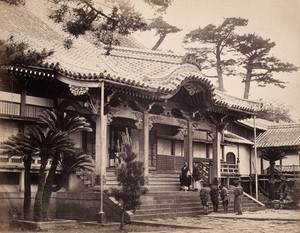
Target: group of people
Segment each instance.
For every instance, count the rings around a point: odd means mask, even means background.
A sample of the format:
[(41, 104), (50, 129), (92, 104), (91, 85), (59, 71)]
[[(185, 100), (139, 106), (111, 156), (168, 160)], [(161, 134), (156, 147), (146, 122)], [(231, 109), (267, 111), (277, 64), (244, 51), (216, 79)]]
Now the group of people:
[[(214, 212), (218, 212), (219, 204), (219, 196), (220, 196), (224, 210), (224, 214), (228, 212), (229, 196), (229, 192), (226, 187), (222, 185), (218, 186), (218, 180), (215, 178), (210, 186), (207, 182), (203, 182), (203, 187), (201, 187), (201, 182), (200, 171), (196, 164), (194, 164), (193, 171), (194, 172), (190, 172), (187, 162), (185, 162), (182, 168), (180, 177), (181, 189), (185, 191), (189, 190), (193, 179), (194, 183), (194, 190), (199, 190), (201, 203), (203, 207), (204, 214), (208, 214), (208, 203), (210, 198), (212, 203)], [(242, 215), (242, 198), (244, 191), (242, 187), (238, 181), (236, 183), (236, 187), (233, 192), (234, 196), (234, 210), (237, 215)]]
[[(200, 195), (201, 203), (203, 207), (203, 211), (207, 216), (208, 212), (208, 205), (209, 197), (211, 201), (213, 206), (213, 212), (218, 212), (219, 202), (219, 196), (221, 197), (222, 203), (224, 209), (224, 213), (228, 213), (229, 196), (229, 192), (227, 188), (226, 187), (222, 185), (218, 186), (217, 180), (214, 180), (213, 184), (209, 185), (206, 183), (203, 184), (203, 188), (200, 191)], [(237, 186), (234, 190), (233, 192), (234, 196), (234, 211), (235, 211), (237, 215), (242, 215), (242, 203), (243, 189), (239, 182), (237, 182)]]
[(201, 180), (201, 175), (200, 170), (196, 163), (194, 163), (193, 170), (191, 173), (187, 162), (185, 162), (184, 165), (181, 170), (180, 181), (181, 186), (181, 190), (184, 191), (190, 190), (192, 183), (193, 181), (193, 190), (195, 191), (200, 190), (201, 186), (200, 182)]

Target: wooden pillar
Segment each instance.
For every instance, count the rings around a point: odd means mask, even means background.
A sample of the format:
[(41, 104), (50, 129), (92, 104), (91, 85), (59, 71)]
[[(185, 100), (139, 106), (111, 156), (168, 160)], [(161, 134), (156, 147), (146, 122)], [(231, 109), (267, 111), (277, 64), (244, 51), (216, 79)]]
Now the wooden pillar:
[(26, 117), (26, 104), (27, 88), (27, 82), (26, 80), (23, 84), (22, 90), (21, 93), (20, 111), (20, 116), (22, 117)]
[[(192, 145), (193, 139), (192, 141), (193, 136), (192, 127), (192, 122), (189, 117), (186, 117), (187, 121), (187, 129), (185, 130), (183, 130), (184, 138), (184, 153), (185, 161), (188, 162), (188, 165), (191, 172), (193, 168), (193, 158)], [(183, 167), (183, 164), (182, 165)]]
[(149, 116), (148, 111), (144, 110), (143, 113), (143, 145), (144, 163), (144, 175), (145, 183), (148, 184), (149, 165)]
[(190, 171), (194, 170), (193, 169), (193, 129), (192, 122), (189, 118), (188, 120), (187, 125), (188, 142), (188, 162)]
[(221, 133), (218, 129), (218, 127), (216, 127), (213, 139), (213, 152), (212, 169), (212, 179), (217, 178), (219, 181), (221, 177), (221, 169), (220, 164), (221, 154), (220, 150), (221, 144)]
[[(103, 136), (101, 134), (101, 118), (98, 114), (96, 117), (96, 122), (95, 139), (95, 174), (100, 175), (101, 161), (101, 143)], [(96, 182), (96, 185), (100, 185), (99, 183), (97, 184)]]
[(23, 170), (21, 170), (19, 178), (19, 188), (20, 192), (23, 192), (25, 189), (24, 185), (25, 183), (25, 171)]
[(104, 114), (104, 89), (105, 91), (104, 82), (101, 82), (100, 87), (100, 135), (97, 135), (101, 137), (100, 144), (100, 195), (100, 209), (98, 215), (98, 222), (102, 224), (106, 222), (106, 216), (104, 210), (103, 196), (104, 186), (105, 173), (106, 167), (105, 163), (107, 158), (106, 148), (107, 132), (107, 118)]

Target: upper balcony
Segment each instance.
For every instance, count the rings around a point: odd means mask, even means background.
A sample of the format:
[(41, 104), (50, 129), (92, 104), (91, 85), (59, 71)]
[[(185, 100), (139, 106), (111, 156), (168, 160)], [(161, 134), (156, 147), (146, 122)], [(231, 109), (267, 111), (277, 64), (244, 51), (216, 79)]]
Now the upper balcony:
[[(0, 171), (9, 171), (18, 172), (24, 169), (24, 165), (22, 159), (21, 160), (20, 156), (16, 156), (0, 155)], [(40, 165), (41, 163), (41, 159), (38, 157), (34, 157), (32, 162), (31, 169), (34, 170), (39, 170)], [(46, 167), (47, 171), (49, 169), (51, 164), (51, 160), (49, 160), (47, 165)]]
[(21, 114), (21, 96), (20, 94), (5, 92), (0, 91), (1, 100), (0, 101), (0, 116), (5, 117), (16, 117), (33, 118), (37, 118), (38, 114), (44, 109), (46, 108), (53, 107), (53, 100), (38, 97), (30, 96), (26, 96), (26, 103), (24, 108), (24, 112), (25, 113)]

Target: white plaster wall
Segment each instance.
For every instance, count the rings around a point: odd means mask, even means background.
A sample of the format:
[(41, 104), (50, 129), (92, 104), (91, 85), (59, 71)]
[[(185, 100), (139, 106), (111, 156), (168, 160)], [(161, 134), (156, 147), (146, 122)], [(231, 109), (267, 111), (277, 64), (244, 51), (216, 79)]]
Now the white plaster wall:
[[(239, 144), (239, 158), (240, 162), (239, 164), (240, 170), (240, 174), (243, 175), (247, 175), (247, 177), (250, 173), (250, 158), (251, 154), (250, 149), (248, 145), (241, 144), (240, 146)], [(254, 156), (252, 161), (254, 162)], [(253, 174), (253, 171), (252, 172)]]
[(237, 145), (233, 144), (231, 145), (225, 145), (224, 148), (224, 153), (223, 157), (224, 156), (223, 160), (226, 162), (226, 154), (230, 152), (234, 153), (235, 155), (235, 163), (237, 163), (238, 152), (238, 148)]
[[(285, 157), (287, 158), (282, 159), (282, 165), (300, 165), (300, 155), (296, 154), (297, 155), (289, 155)], [(277, 161), (276, 164), (279, 164), (279, 161)]]

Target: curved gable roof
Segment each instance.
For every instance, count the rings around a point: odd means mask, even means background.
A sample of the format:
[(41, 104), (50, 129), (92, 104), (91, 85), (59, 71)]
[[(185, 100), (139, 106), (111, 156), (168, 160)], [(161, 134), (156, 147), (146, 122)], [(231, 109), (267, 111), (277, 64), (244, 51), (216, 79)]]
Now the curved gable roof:
[[(253, 112), (261, 108), (259, 103), (233, 97), (215, 89), (211, 83), (200, 71), (197, 66), (183, 62), (183, 57), (174, 54), (155, 51), (121, 47), (114, 47), (110, 53), (110, 55), (106, 55), (106, 50), (92, 43), (84, 37), (80, 37), (74, 40), (71, 49), (65, 48), (64, 41), (70, 36), (61, 30), (60, 26), (51, 21), (47, 16), (45, 7), (41, 0), (33, 0), (26, 3), (26, 6), (11, 6), (0, 2), (0, 25), (1, 29), (0, 34), (0, 39), (6, 39), (13, 35), (16, 40), (26, 42), (34, 49), (41, 50), (45, 48), (49, 50), (54, 50), (54, 54), (46, 60), (46, 64), (43, 65), (44, 68), (50, 68), (58, 71), (58, 79), (69, 84), (76, 84), (91, 87), (98, 85), (99, 81), (110, 81), (135, 88), (140, 88), (148, 92), (154, 93), (163, 98), (167, 98), (175, 94), (183, 85), (191, 80), (199, 82), (207, 86), (211, 92), (211, 97), (215, 105), (230, 108), (239, 111)], [(38, 11), (42, 12), (40, 14), (34, 13)], [(20, 68), (17, 72), (21, 72)]]

